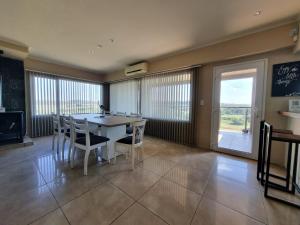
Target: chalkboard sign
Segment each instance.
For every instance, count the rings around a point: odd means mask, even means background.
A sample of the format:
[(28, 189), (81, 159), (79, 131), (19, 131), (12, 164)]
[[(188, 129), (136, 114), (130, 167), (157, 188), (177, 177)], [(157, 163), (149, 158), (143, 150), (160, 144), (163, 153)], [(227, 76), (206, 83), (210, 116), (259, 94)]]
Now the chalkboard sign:
[(279, 64), (273, 65), (273, 70), (272, 89), (272, 96), (276, 97), (283, 96), (300, 96), (300, 61), (296, 61), (298, 62), (294, 62)]

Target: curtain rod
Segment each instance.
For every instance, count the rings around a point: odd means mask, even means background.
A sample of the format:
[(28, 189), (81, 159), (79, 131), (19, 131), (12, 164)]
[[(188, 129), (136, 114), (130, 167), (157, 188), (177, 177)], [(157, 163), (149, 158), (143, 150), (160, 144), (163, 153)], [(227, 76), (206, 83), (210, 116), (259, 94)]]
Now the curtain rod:
[(133, 77), (126, 77), (123, 79), (116, 80), (112, 81), (104, 82), (107, 83), (115, 83), (123, 81), (138, 79), (145, 77), (147, 77), (157, 75), (161, 75), (165, 73), (177, 72), (181, 71), (195, 68), (200, 67), (203, 65), (201, 64), (195, 64), (193, 65), (184, 67), (176, 68), (177, 69), (162, 70), (157, 72), (153, 72), (147, 73), (141, 76)]
[(100, 82), (99, 80), (99, 82), (86, 79), (82, 78), (81, 80), (81, 78), (77, 78), (73, 77), (70, 75), (65, 74), (61, 74), (49, 72), (39, 71), (40, 70), (26, 69), (25, 67), (25, 71), (40, 73), (48, 75), (50, 75), (54, 76), (67, 78), (75, 80), (83, 81), (94, 82), (92, 83), (102, 84), (106, 82)]

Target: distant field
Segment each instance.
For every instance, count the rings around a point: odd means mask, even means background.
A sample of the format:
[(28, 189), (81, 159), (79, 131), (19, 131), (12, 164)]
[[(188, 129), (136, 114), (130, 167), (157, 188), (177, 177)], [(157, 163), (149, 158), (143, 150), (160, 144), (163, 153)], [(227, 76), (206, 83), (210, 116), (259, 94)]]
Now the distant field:
[[(222, 116), (221, 114), (220, 129), (223, 130), (227, 130), (242, 131), (244, 128), (245, 121), (245, 117), (244, 113), (242, 116), (241, 114), (237, 115), (233, 115), (223, 114)], [(248, 116), (247, 127), (248, 128), (250, 128), (250, 120)]]

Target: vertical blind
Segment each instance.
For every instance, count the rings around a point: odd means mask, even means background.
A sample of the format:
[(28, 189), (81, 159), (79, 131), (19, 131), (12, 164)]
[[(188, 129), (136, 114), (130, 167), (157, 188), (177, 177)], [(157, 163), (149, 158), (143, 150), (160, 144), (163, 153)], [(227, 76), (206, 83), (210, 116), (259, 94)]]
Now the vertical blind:
[(103, 99), (102, 88), (102, 84), (96, 84), (83, 81), (65, 79), (49, 74), (31, 71), (27, 71), (26, 75), (29, 76), (30, 86), (30, 105), (31, 135), (32, 137), (43, 136), (52, 134), (52, 121), (51, 114), (53, 113), (62, 115), (63, 114), (68, 115), (78, 113), (99, 113), (99, 104), (102, 104)]
[(148, 118), (167, 120), (180, 121), (190, 121), (191, 97), (191, 74), (188, 70), (183, 72), (180, 72), (168, 74), (148, 77), (142, 79), (141, 84), (141, 109), (142, 115)]
[[(125, 105), (128, 103), (137, 107), (142, 116), (147, 119), (145, 134), (162, 138), (168, 140), (174, 141), (178, 143), (190, 144), (194, 143), (194, 127), (195, 122), (194, 115), (194, 108), (195, 96), (194, 92), (195, 78), (194, 74), (199, 70), (196, 68), (186, 70), (156, 74), (136, 80), (110, 84), (110, 109), (114, 111), (126, 111)], [(130, 92), (140, 93), (140, 98), (135, 98), (128, 96)], [(135, 82), (140, 84), (138, 85), (130, 86), (129, 82)]]
[(67, 80), (59, 79), (59, 104), (60, 114), (71, 115), (69, 114), (84, 113), (99, 113), (99, 104), (102, 104), (102, 86), (98, 84), (89, 83), (71, 80)]
[(125, 81), (111, 84), (110, 87), (110, 110), (114, 112), (114, 113), (119, 112), (123, 112), (127, 114), (134, 113), (139, 113), (139, 88), (140, 82), (137, 80), (128, 80), (130, 81)]

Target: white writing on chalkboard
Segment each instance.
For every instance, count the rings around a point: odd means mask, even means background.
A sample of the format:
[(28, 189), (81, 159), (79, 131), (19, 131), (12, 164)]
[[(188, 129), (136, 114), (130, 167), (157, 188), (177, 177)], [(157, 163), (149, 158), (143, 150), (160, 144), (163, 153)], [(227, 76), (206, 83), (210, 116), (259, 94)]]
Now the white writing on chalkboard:
[(295, 66), (291, 66), (293, 67), (282, 65), (279, 69), (277, 74), (280, 76), (277, 81), (276, 84), (280, 85), (284, 85), (286, 87), (295, 80), (297, 80), (299, 75), (298, 70), (299, 69)]

